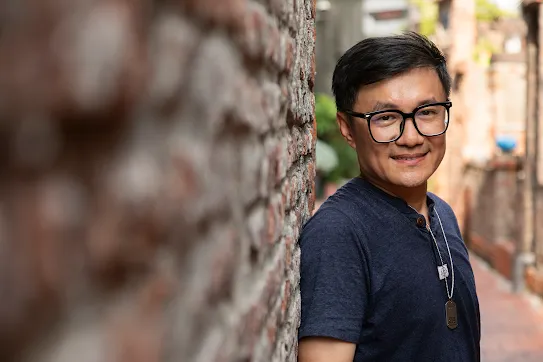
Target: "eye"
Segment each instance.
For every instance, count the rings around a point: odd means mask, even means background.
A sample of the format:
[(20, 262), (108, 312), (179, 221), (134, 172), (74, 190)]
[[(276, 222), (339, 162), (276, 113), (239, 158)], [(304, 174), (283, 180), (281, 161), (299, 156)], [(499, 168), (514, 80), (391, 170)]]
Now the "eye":
[(417, 111), (416, 116), (420, 118), (428, 119), (432, 119), (436, 117), (439, 117), (445, 110), (445, 108), (440, 106), (429, 106), (431, 107), (426, 107), (421, 109)]
[(419, 112), (423, 115), (432, 115), (438, 113), (435, 110), (431, 109), (424, 109)]
[(400, 117), (398, 114), (394, 113), (384, 113), (376, 115), (372, 118), (373, 121), (382, 122), (391, 122), (396, 121)]

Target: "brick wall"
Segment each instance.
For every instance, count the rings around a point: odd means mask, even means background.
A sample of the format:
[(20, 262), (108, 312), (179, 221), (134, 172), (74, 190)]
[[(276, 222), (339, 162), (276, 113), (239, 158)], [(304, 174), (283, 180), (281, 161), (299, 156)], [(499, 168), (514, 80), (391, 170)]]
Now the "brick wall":
[(139, 1), (125, 0), (39, 1), (22, 0), (1, 2), (0, 73), (0, 169), (2, 173), (0, 200), (0, 361), (86, 362), (103, 361), (143, 362), (166, 361), (295, 361), (299, 307), (298, 276), (299, 251), (295, 241), (314, 204), (314, 150), (316, 135), (314, 116), (314, 0), (231, 0)]
[(464, 174), (464, 194), (468, 197), (464, 197), (464, 237), (470, 249), (481, 257), (489, 262), (491, 266), (507, 278), (512, 278), (514, 257), (517, 249), (522, 241), (523, 208), (522, 189), (522, 180), (519, 179), (518, 174), (522, 170), (518, 157), (501, 155), (495, 157), (485, 165), (468, 164)]

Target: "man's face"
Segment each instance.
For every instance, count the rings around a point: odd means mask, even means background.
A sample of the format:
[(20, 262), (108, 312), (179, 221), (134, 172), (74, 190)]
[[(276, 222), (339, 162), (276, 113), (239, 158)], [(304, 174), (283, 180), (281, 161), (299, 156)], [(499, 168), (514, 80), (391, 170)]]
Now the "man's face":
[[(439, 136), (429, 137), (422, 136), (417, 132), (412, 119), (407, 119), (402, 136), (396, 141), (388, 143), (377, 143), (370, 136), (367, 120), (353, 117), (351, 126), (341, 113), (337, 118), (342, 133), (351, 146), (356, 149), (362, 174), (371, 181), (380, 186), (391, 191), (400, 188), (413, 188), (425, 185), (430, 176), (434, 173), (444, 157), (446, 146), (445, 134)], [(447, 101), (443, 87), (435, 70), (430, 68), (418, 68), (384, 81), (361, 88), (353, 108), (353, 112), (366, 113), (386, 109), (396, 109), (410, 114), (416, 107), (424, 104)]]

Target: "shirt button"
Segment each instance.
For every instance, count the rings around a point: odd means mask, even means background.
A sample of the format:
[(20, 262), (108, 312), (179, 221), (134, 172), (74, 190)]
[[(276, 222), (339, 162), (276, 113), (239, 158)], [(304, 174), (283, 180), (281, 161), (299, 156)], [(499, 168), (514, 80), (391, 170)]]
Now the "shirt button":
[(422, 227), (426, 226), (425, 225), (425, 219), (422, 217), (418, 217), (416, 222), (417, 226)]

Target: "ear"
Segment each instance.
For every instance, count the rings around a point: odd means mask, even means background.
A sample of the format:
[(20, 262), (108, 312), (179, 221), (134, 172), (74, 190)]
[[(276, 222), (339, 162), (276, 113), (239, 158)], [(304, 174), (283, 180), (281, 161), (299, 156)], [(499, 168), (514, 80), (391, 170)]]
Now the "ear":
[(351, 125), (351, 122), (347, 119), (347, 115), (346, 115), (341, 112), (336, 112), (336, 120), (338, 124), (341, 133), (344, 138), (349, 145), (354, 149), (356, 149), (355, 137), (354, 130), (354, 124)]

